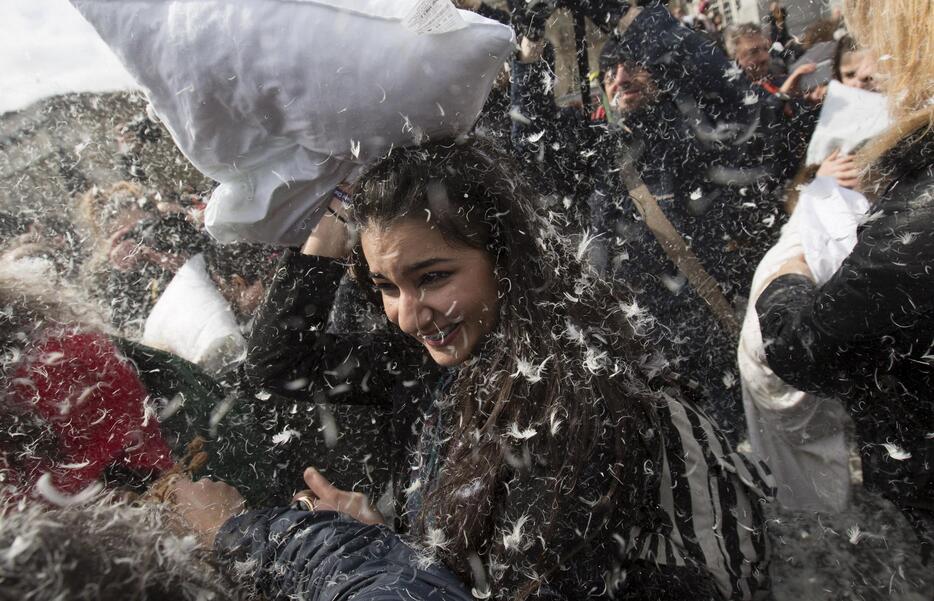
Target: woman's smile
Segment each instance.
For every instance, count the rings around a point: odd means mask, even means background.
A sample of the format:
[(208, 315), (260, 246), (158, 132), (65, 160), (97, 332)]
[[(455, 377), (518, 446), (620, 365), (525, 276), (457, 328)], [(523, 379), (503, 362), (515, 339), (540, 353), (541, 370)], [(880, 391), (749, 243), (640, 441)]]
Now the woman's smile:
[(428, 345), (433, 346), (449, 346), (453, 344), (459, 331), (460, 323), (455, 323), (443, 328), (438, 327), (438, 332), (432, 335), (422, 334), (418, 336)]

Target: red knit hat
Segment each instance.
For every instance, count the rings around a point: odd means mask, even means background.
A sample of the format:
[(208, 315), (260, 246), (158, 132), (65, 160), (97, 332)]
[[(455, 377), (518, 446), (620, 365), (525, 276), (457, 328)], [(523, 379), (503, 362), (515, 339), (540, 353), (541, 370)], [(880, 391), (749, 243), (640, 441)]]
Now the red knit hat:
[(46, 336), (16, 372), (13, 381), (11, 400), (23, 403), (24, 407), (48, 423), (57, 438), (58, 452), (56, 457), (35, 457), (27, 459), (28, 473), (19, 474), (20, 484), (31, 490), (43, 474), (50, 473), (54, 487), (63, 494), (75, 494), (96, 482), (110, 465), (121, 464), (137, 472), (161, 473), (173, 466), (171, 452), (161, 434), (156, 416), (147, 411), (145, 403), (147, 393), (131, 365), (122, 358), (113, 343), (104, 335), (97, 333), (73, 333), (59, 336)]

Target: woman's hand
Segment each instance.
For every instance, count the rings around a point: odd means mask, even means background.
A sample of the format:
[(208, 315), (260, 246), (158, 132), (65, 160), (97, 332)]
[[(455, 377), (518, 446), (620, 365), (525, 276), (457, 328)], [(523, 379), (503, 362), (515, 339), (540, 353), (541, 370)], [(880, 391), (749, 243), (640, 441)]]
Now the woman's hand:
[(821, 165), (817, 173), (818, 176), (830, 177), (835, 179), (840, 186), (851, 189), (855, 189), (858, 186), (860, 178), (860, 171), (854, 156), (841, 154), (839, 150), (836, 150), (828, 156)]
[(299, 493), (296, 497), (310, 498), (314, 510), (320, 510), (335, 511), (349, 516), (365, 524), (384, 524), (385, 520), (381, 513), (371, 504), (367, 496), (361, 493), (344, 491), (333, 486), (322, 474), (312, 467), (307, 467), (302, 477), (310, 489)]
[(245, 500), (235, 488), (223, 482), (204, 478), (195, 482), (185, 477), (181, 477), (172, 484), (166, 497), (174, 513), (200, 537), (203, 545), (210, 548), (219, 529), (226, 521), (242, 512), (245, 506)]
[(347, 223), (347, 219), (341, 202), (335, 197), (331, 202), (326, 212), (316, 226), (302, 248), (302, 254), (328, 257), (338, 259), (346, 258), (351, 250), (351, 242), (350, 229)]
[(523, 35), (520, 42), (520, 46), (518, 54), (518, 58), (521, 63), (533, 63), (539, 61), (543, 56), (546, 40), (531, 40)]

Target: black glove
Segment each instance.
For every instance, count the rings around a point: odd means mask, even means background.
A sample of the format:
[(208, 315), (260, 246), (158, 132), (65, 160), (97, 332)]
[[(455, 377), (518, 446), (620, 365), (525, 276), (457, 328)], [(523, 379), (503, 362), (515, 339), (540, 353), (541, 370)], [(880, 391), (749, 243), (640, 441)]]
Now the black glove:
[(523, 36), (532, 41), (537, 41), (543, 38), (547, 19), (558, 6), (558, 0), (533, 0), (529, 2), (525, 0), (509, 0), (509, 6), (512, 17), (512, 23), (518, 37)]
[(566, 7), (574, 13), (581, 13), (590, 18), (594, 25), (606, 33), (613, 31), (620, 19), (629, 9), (633, 5), (646, 4), (650, 2), (636, 0), (632, 2), (624, 0), (561, 0), (560, 6)]

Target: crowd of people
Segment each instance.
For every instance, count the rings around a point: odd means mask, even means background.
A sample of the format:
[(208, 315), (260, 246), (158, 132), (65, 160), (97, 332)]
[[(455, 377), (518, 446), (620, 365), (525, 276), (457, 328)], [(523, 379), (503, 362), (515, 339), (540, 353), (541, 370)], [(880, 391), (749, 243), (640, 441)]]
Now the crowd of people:
[[(606, 35), (590, 96), (567, 105), (554, 98), (555, 48), (542, 36), (556, 3), (513, 3), (504, 11), (476, 2), (456, 3), (516, 28), (516, 51), (503, 79), (471, 134), (397, 148), (339, 187), (301, 248), (219, 247), (203, 231), (203, 204), (196, 193), (165, 195), (148, 187), (141, 164), (126, 160), (128, 182), (75, 195), (83, 265), (64, 269), (65, 238), (21, 227), (0, 258), (0, 503), (0, 599), (491, 599), (765, 600), (771, 596), (768, 504), (833, 512), (849, 500), (850, 448), (857, 448), (865, 486), (892, 502), (916, 530), (918, 554), (929, 561), (934, 541), (934, 377), (931, 348), (934, 343), (934, 138), (932, 5), (923, 0), (844, 0), (844, 14), (813, 25), (800, 39), (789, 34), (786, 11), (775, 1), (764, 23), (729, 25), (703, 1), (692, 19), (661, 1), (580, 3)], [(369, 495), (336, 485), (318, 467), (320, 447), (287, 446), (319, 435), (337, 455), (350, 448), (381, 457), (388, 473)], [(371, 432), (335, 431), (326, 406), (357, 406), (378, 425)], [(850, 112), (870, 106), (886, 126), (871, 131)]]

